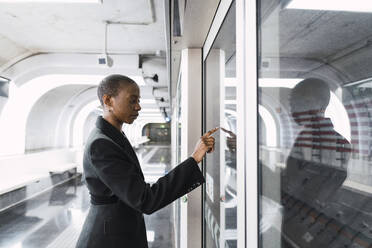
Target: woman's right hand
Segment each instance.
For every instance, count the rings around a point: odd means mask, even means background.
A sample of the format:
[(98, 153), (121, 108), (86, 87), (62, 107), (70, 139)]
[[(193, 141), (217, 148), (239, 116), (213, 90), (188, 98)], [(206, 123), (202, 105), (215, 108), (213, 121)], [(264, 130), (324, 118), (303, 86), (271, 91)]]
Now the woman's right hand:
[(207, 152), (209, 153), (214, 151), (214, 145), (215, 141), (214, 137), (210, 136), (214, 133), (220, 128), (217, 127), (215, 128), (210, 130), (201, 137), (197, 143), (195, 148), (194, 151), (191, 156), (194, 158), (197, 163), (199, 163), (203, 158)]

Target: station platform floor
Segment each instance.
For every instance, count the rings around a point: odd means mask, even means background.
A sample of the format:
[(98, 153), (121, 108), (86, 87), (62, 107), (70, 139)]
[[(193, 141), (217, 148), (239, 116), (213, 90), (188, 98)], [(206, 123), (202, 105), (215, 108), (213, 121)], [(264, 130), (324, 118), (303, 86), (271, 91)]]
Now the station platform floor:
[[(5, 211), (0, 213), (0, 247), (13, 248), (74, 248), (79, 235), (90, 205), (89, 193), (80, 176), (69, 181)], [(174, 247), (174, 242), (172, 204), (151, 215), (145, 215), (149, 248)], [(156, 181), (158, 177), (163, 175), (170, 169), (171, 147), (166, 145), (153, 145), (140, 148), (137, 153), (147, 182), (151, 183)]]

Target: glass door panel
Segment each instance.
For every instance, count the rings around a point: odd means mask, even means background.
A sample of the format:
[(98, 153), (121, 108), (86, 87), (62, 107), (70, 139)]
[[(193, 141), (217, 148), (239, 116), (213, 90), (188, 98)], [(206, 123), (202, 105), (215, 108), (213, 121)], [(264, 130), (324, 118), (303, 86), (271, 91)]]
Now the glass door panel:
[(370, 45), (372, 34), (372, 10), (369, 1), (354, 2), (345, 1), (259, 0), (259, 69), (259, 130), (260, 212), (260, 247), (372, 247), (372, 82), (372, 49)]
[(226, 247), (237, 247), (237, 200), (236, 167), (236, 66), (236, 58), (235, 54), (236, 50), (235, 29), (235, 4), (233, 3), (228, 12), (212, 47), (205, 61), (204, 102), (205, 113), (204, 120), (205, 130), (209, 130), (215, 127), (222, 127), (214, 136), (216, 140), (215, 152), (207, 155), (205, 162), (205, 174), (206, 182), (204, 202), (204, 233), (205, 247), (209, 248)]

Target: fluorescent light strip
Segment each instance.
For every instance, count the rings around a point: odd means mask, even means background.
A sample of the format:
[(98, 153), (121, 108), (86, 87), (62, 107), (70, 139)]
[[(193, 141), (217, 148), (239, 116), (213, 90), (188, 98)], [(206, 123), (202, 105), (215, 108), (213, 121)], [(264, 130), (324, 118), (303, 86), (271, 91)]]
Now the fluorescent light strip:
[(262, 78), (260, 79), (259, 80), (259, 87), (279, 87), (292, 88), (297, 84), (303, 80), (304, 79), (296, 78), (292, 79), (282, 78)]
[(160, 113), (160, 109), (158, 108), (144, 108), (140, 110), (140, 113)]
[(224, 86), (227, 87), (236, 87), (237, 85), (237, 78), (233, 77), (235, 78), (230, 78), (226, 77), (225, 79), (224, 77)]
[(137, 85), (141, 86), (145, 86), (146, 84), (142, 76), (129, 76), (130, 78), (134, 80), (137, 84)]
[(225, 100), (224, 103), (227, 104), (235, 104), (238, 102), (235, 100)]
[(140, 117), (162, 117), (162, 114), (160, 113), (141, 113), (140, 111), (139, 116)]
[(153, 99), (140, 99), (140, 104), (156, 104), (156, 101)]
[(339, 11), (362, 12), (372, 12), (372, 0), (351, 0), (353, 1), (347, 0), (292, 0), (287, 7), (289, 9), (297, 9), (318, 10)]
[(102, 0), (0, 0), (0, 3), (88, 3), (101, 4), (102, 2)]

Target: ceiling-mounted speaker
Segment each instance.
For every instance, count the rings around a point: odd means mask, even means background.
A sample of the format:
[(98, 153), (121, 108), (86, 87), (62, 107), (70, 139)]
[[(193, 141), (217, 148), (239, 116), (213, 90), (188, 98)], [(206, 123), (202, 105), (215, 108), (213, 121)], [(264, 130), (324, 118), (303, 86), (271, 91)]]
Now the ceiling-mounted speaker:
[(158, 75), (156, 74), (152, 75), (154, 76), (143, 76), (143, 77), (145, 81), (150, 80), (151, 80), (150, 83), (153, 82), (158, 83), (159, 79)]
[(144, 79), (146, 83), (146, 84), (155, 87), (167, 87), (167, 77), (166, 62), (164, 58), (147, 58), (149, 59), (144, 59), (142, 62), (142, 71)]

